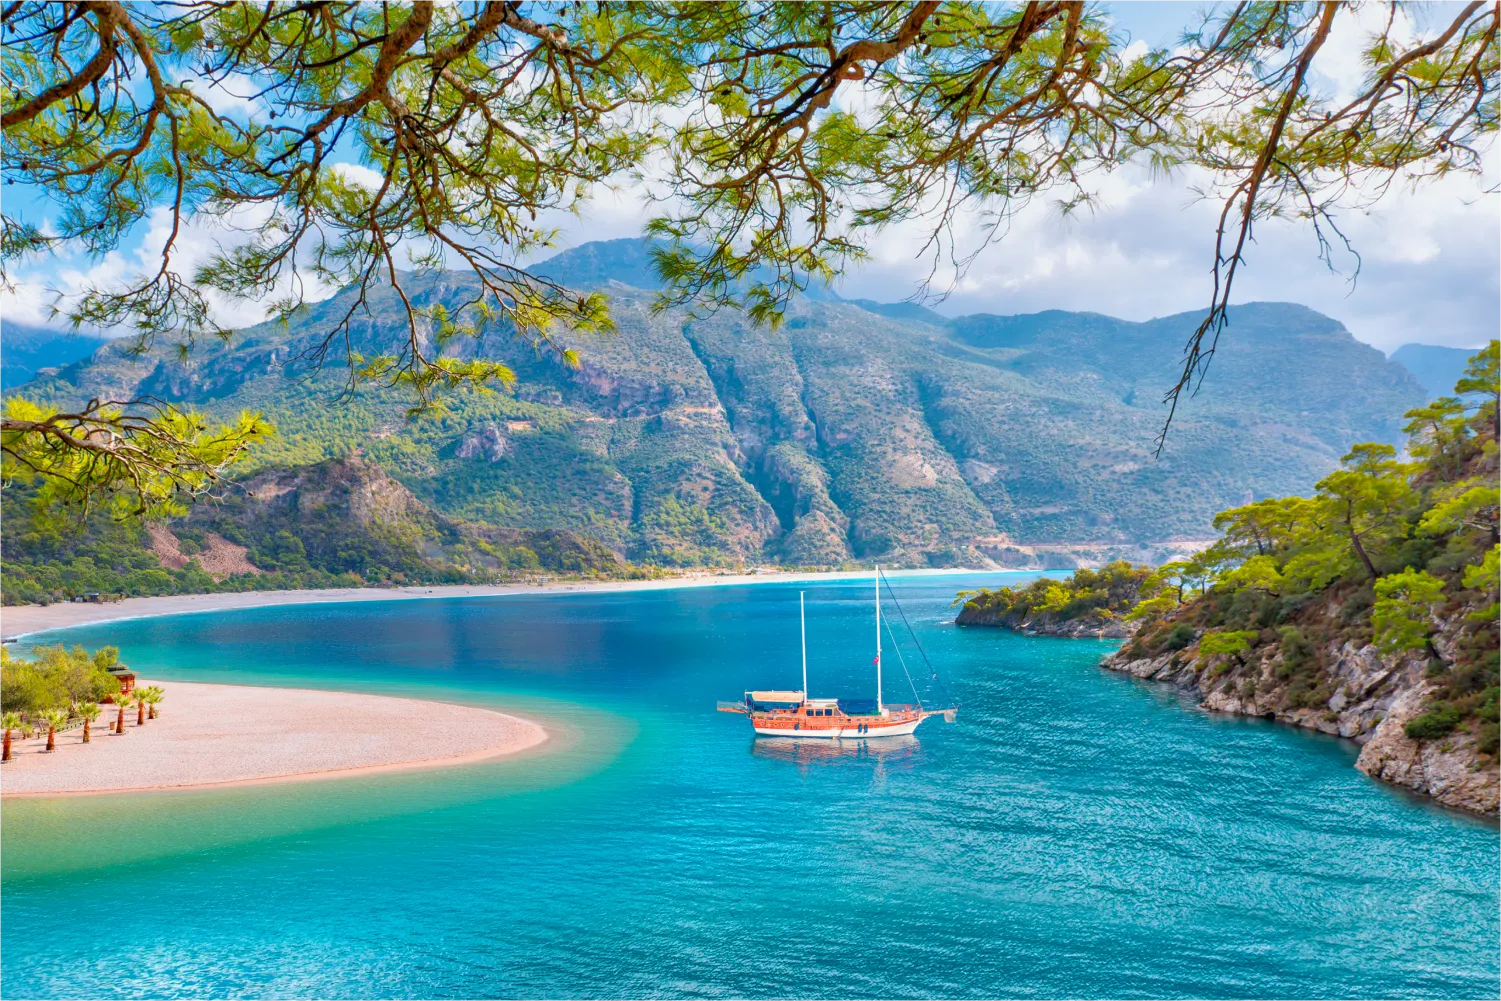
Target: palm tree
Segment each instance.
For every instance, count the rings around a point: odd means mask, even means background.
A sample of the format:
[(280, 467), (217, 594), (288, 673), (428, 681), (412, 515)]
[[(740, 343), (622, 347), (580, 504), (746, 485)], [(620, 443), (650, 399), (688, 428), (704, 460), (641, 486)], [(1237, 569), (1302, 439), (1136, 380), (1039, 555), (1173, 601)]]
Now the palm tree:
[(57, 727), (65, 723), (68, 717), (65, 711), (55, 708), (50, 708), (41, 713), (41, 721), (47, 728), (47, 744), (45, 750), (50, 752), (55, 750), (55, 735)]
[(118, 735), (124, 735), (124, 718), (125, 708), (128, 698), (125, 694), (114, 694), (113, 699), (118, 709), (117, 719), (112, 730)]
[(82, 743), (91, 743), (91, 723), (101, 715), (103, 709), (96, 703), (88, 702), (80, 705), (76, 708), (76, 712), (84, 721)]
[(138, 713), (137, 726), (143, 726), (145, 721), (145, 712), (148, 699), (146, 690), (137, 688), (131, 693), (130, 698), (135, 704)]
[(0, 728), (3, 728), (3, 754), (0, 754), (0, 760), (7, 761), (12, 760), (12, 731), (21, 728), (22, 720), (19, 714), (15, 712), (5, 712), (0, 717)]
[(158, 717), (158, 712), (156, 706), (164, 699), (164, 690), (157, 686), (150, 686), (144, 691), (144, 696), (148, 709), (148, 718), (153, 719)]

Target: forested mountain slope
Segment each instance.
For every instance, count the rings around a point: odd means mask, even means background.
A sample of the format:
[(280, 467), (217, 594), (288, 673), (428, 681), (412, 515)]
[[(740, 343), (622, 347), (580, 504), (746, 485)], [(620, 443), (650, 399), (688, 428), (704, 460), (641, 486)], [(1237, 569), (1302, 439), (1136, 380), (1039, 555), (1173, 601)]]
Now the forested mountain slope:
[(404, 584), (489, 582), (508, 575), (550, 572), (613, 577), (629, 572), (606, 547), (562, 529), (522, 530), (459, 522), (434, 512), (375, 464), (354, 455), (292, 468), (267, 468), (200, 501), (187, 517), (168, 525), (116, 522), (99, 512), (80, 525), (27, 518), (25, 491), (6, 491), (3, 596), (6, 604), (53, 601), (89, 592), (136, 595), (355, 586), (392, 582)]
[[(299, 465), (360, 450), (446, 517), (520, 528), (566, 528), (598, 540), (631, 560), (668, 565), (774, 560), (797, 564), (835, 564), (854, 557), (929, 564), (1037, 561), (1027, 546), (1087, 546), (1100, 555), (1140, 544), (1208, 538), (1214, 512), (1258, 497), (1307, 490), (1355, 440), (1394, 440), (1399, 416), (1425, 395), (1410, 373), (1353, 339), (1338, 323), (1297, 305), (1266, 303), (1237, 307), (1203, 391), (1182, 410), (1161, 459), (1152, 454), (1179, 348), (1198, 319), (1192, 313), (1136, 324), (1078, 312), (945, 320), (920, 308), (800, 298), (779, 330), (757, 328), (733, 310), (694, 320), (682, 310), (652, 311), (653, 293), (621, 282), (650, 282), (646, 244), (630, 239), (575, 248), (537, 268), (576, 287), (607, 290), (619, 330), (613, 337), (568, 338), (584, 359), (577, 370), (496, 330), (477, 350), (510, 363), (519, 378), (514, 394), (464, 394), (446, 415), (409, 422), (393, 394), (365, 389), (335, 404), (345, 372), (311, 369), (307, 355), (346, 304), (344, 294), (309, 308), (286, 329), (264, 324), (181, 362), (168, 350), (137, 360), (115, 347), (28, 387), (27, 394), (58, 400), (149, 394), (220, 413), (259, 408), (278, 425), (278, 437), (256, 460), (263, 465)], [(399, 306), (390, 295), (376, 295), (354, 331), (355, 349), (374, 354), (404, 334)], [(466, 279), (448, 274), (410, 281), (418, 304), (458, 301)]]

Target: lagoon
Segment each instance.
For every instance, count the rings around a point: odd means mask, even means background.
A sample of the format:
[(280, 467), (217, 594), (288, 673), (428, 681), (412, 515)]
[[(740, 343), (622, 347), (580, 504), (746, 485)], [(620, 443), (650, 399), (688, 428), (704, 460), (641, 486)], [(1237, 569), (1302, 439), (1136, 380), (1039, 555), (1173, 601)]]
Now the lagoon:
[[(962, 708), (953, 726), (930, 719), (914, 738), (840, 744), (751, 739), (745, 718), (712, 711), (748, 687), (797, 687), (797, 591), (807, 590), (811, 688), (816, 695), (869, 696), (869, 585), (848, 581), (283, 607), (124, 621), (57, 632), (37, 640), (121, 645), (125, 662), (151, 678), (328, 688), (443, 699), (509, 709), (546, 721), (558, 738), (525, 757), (439, 771), (240, 789), (7, 802), (0, 818), (4, 981), (7, 996), (796, 997), (1468, 997), (1497, 995), (1501, 853), (1494, 824), (1432, 806), (1354, 771), (1355, 745), (1261, 721), (1208, 715), (1182, 694), (1096, 668), (1110, 643), (1027, 637), (950, 625), (953, 591), (1025, 575), (895, 576), (906, 615)], [(886, 699), (907, 702), (906, 680), (887, 655)]]

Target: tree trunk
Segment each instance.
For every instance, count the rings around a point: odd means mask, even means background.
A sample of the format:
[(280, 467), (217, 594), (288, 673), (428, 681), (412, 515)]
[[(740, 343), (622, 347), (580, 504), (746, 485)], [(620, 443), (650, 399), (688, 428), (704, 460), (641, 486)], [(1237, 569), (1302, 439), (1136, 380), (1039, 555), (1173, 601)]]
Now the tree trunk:
[(83, 729), (82, 742), (87, 743), (91, 742), (91, 725), (89, 720), (85, 719)]
[(138, 717), (137, 726), (143, 726), (145, 721), (145, 702), (137, 703), (138, 713)]
[(115, 724), (115, 732), (120, 735), (124, 735), (124, 721), (125, 705), (122, 697), (118, 704), (118, 709), (117, 720)]
[(157, 710), (154, 704), (149, 707), (148, 718), (153, 719), (157, 718)]
[(0, 760), (7, 761), (11, 760), (12, 756), (12, 731), (9, 729), (5, 729), (3, 739), (3, 754), (0, 754)]
[(1348, 502), (1346, 521), (1347, 529), (1353, 548), (1367, 571), (1371, 580), (1376, 580), (1379, 576), (1374, 567), (1360, 540), (1359, 535), (1353, 528), (1353, 521)]
[(49, 724), (47, 743), (45, 750), (50, 752), (55, 750), (55, 727), (50, 725)]

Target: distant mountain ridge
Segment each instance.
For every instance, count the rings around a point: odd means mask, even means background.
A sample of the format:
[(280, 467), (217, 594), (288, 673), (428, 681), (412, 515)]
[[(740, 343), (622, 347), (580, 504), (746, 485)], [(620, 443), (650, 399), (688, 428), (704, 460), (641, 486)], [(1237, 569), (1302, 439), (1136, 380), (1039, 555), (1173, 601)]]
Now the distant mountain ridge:
[[(462, 394), (443, 417), (407, 424), (400, 400), (369, 389), (331, 409), (341, 373), (312, 374), (300, 359), (349, 293), (310, 306), (286, 329), (265, 325), (244, 330), (230, 347), (208, 346), (184, 363), (165, 352), (137, 360), (112, 347), (27, 389), (54, 400), (97, 394), (146, 393), (224, 413), (246, 406), (264, 410), (281, 430), (259, 461), (284, 466), (315, 462), (360, 449), (445, 517), (521, 529), (565, 528), (634, 560), (669, 565), (754, 562), (831, 565), (853, 559), (940, 565), (1054, 565), (1127, 554), (1145, 558), (1210, 534), (1213, 513), (1256, 497), (1305, 491), (1357, 440), (1396, 440), (1403, 413), (1426, 396), (1414, 376), (1322, 314), (1292, 304), (1256, 303), (1236, 307), (1203, 391), (1181, 410), (1162, 459), (1152, 457), (1164, 413), (1159, 403), (1197, 313), (1135, 323), (1096, 314), (1063, 312), (945, 319), (918, 306), (798, 298), (779, 330), (757, 328), (735, 310), (694, 319), (681, 310), (653, 311), (653, 293), (630, 283), (652, 280), (646, 241), (624, 240), (573, 248), (535, 268), (573, 287), (608, 290), (619, 333), (607, 338), (563, 336), (584, 358), (575, 371), (498, 331), (476, 350), (509, 363), (519, 376), (515, 396)], [(403, 334), (399, 310), (391, 292), (377, 289), (354, 341), (357, 351), (381, 349)], [(412, 275), (405, 284), (417, 304), (455, 301), (469, 285), (464, 274)]]
[(1430, 399), (1452, 395), (1455, 385), (1476, 349), (1466, 349), (1411, 343), (1398, 348), (1390, 357), (1392, 361), (1399, 363), (1412, 372), (1419, 381)]
[(6, 392), (37, 377), (42, 370), (68, 365), (89, 357), (107, 342), (97, 335), (73, 332), (7, 320), (0, 324), (0, 392)]

